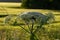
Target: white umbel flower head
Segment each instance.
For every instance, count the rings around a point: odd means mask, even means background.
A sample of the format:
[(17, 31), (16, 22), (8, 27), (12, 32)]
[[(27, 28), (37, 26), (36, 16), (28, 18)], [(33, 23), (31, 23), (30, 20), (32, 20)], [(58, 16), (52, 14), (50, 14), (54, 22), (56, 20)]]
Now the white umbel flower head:
[(38, 18), (44, 18), (46, 16), (41, 13), (37, 12), (23, 12), (22, 14), (18, 15), (18, 18), (22, 18), (25, 22), (26, 20), (26, 23), (29, 23), (30, 21), (35, 22), (33, 21), (38, 21), (38, 19), (41, 20)]
[(41, 13), (37, 12), (23, 12), (22, 14), (18, 15), (17, 19), (18, 18), (21, 18), (23, 20), (27, 23), (33, 22), (31, 23), (33, 23), (37, 21), (40, 25), (41, 22), (42, 24), (46, 24), (48, 20), (49, 22), (50, 19), (54, 19), (54, 15), (51, 13), (49, 13), (45, 15)]

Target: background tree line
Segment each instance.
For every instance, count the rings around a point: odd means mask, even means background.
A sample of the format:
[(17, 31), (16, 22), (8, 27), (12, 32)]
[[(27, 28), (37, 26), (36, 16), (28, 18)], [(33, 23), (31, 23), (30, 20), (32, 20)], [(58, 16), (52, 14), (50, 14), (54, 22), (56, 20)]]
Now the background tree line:
[(22, 7), (26, 8), (37, 9), (60, 9), (60, 0), (22, 0)]

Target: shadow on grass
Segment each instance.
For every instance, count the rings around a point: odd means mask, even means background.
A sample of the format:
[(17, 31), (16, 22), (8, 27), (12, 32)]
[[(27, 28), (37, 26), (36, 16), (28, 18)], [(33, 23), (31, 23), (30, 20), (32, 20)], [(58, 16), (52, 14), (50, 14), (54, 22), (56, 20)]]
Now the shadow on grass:
[(1, 17), (5, 17), (9, 15), (0, 15), (0, 19)]
[(60, 14), (55, 14), (53, 15), (60, 16)]
[[(60, 12), (60, 9), (52, 9), (42, 8), (40, 9), (47, 10), (51, 10), (55, 12)], [(9, 7), (7, 8), (19, 9), (24, 9), (20, 6), (18, 7)], [(23, 8), (26, 9), (32, 9), (30, 8)]]
[(55, 12), (60, 12), (60, 10), (52, 10)]
[(52, 23), (60, 23), (60, 21), (55, 21)]
[(0, 15), (0, 18), (5, 17), (11, 15), (12, 16), (18, 16), (15, 14), (9, 14), (9, 15), (7, 14), (5, 15)]
[(19, 9), (22, 7), (8, 7), (8, 8)]

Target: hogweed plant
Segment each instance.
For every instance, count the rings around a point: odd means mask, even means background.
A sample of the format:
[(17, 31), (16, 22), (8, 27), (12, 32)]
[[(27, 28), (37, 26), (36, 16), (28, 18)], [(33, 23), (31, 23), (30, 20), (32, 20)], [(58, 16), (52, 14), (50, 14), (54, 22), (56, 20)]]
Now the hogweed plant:
[[(15, 25), (17, 22), (17, 21), (21, 23), (24, 23), (26, 25), (18, 25), (28, 33), (30, 34), (30, 40), (39, 40), (37, 36), (36, 35), (37, 31), (38, 33), (39, 31), (42, 27), (44, 25), (51, 22), (51, 20), (54, 20), (54, 16), (52, 12), (51, 14), (50, 12), (45, 15), (41, 13), (37, 12), (23, 12), (22, 14), (18, 15), (14, 21)], [(12, 16), (7, 16), (5, 20), (6, 21), (4, 22), (9, 24), (10, 19), (11, 21)]]
[(5, 21), (4, 20), (5, 25), (13, 25), (15, 21), (15, 20), (14, 16), (11, 15), (7, 15), (9, 16), (6, 16)]
[(38, 23), (41, 25), (36, 27), (38, 28), (34, 31), (35, 34), (38, 30), (39, 31), (40, 28), (44, 25), (48, 23), (49, 24), (53, 22), (54, 20), (55, 22), (55, 18), (53, 13), (50, 12), (45, 15), (40, 17), (42, 18), (39, 20), (42, 20)]
[[(25, 21), (25, 25), (29, 25), (27, 26), (29, 30), (26, 29), (21, 26), (20, 27), (22, 28), (30, 34), (30, 40), (39, 40), (35, 34), (37, 32), (41, 29), (44, 24), (46, 24), (49, 20), (51, 20), (49, 21), (54, 20), (54, 15), (52, 13), (48, 13), (45, 15), (41, 14), (43, 13), (35, 12), (23, 12), (22, 14), (18, 15), (17, 19), (20, 18)], [(37, 25), (36, 26), (36, 24), (37, 24)], [(25, 27), (25, 26), (24, 25), (24, 27)]]

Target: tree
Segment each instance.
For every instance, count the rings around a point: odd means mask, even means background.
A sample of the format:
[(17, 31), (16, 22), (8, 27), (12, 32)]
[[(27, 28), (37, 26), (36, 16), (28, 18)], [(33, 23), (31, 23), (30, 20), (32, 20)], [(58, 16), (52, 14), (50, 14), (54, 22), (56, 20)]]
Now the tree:
[(60, 4), (59, 6), (60, 2), (60, 1), (56, 0), (23, 0), (22, 3), (22, 5), (20, 5), (24, 8), (28, 8), (35, 9), (60, 9)]
[(22, 0), (22, 3), (24, 4), (20, 5), (24, 8), (29, 8), (29, 2), (30, 4), (29, 0)]

